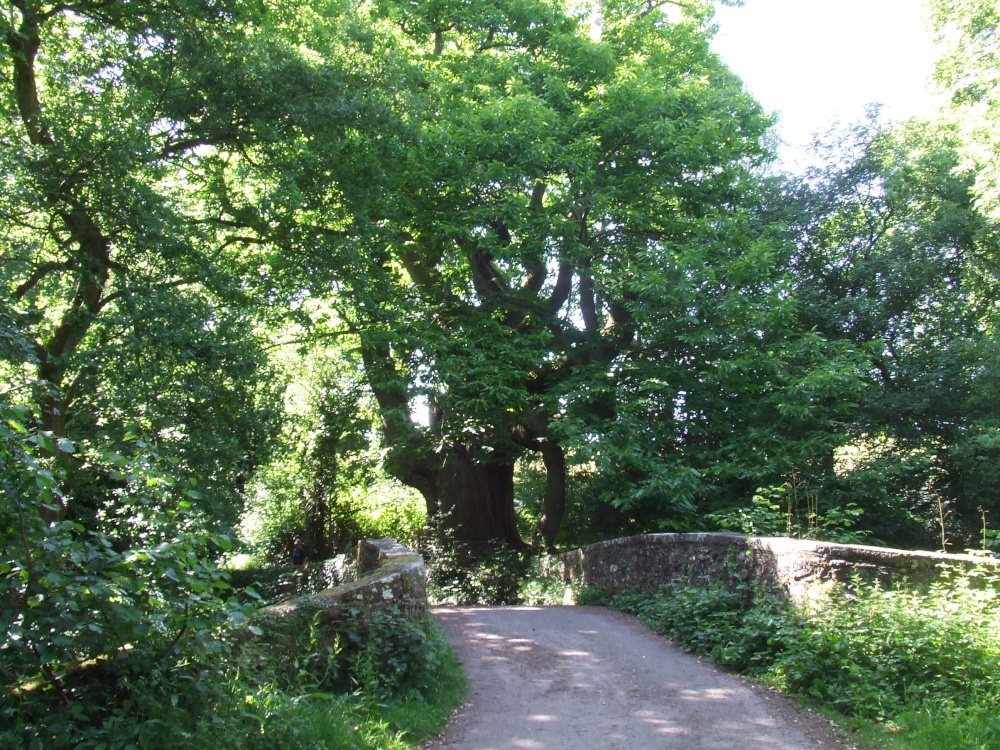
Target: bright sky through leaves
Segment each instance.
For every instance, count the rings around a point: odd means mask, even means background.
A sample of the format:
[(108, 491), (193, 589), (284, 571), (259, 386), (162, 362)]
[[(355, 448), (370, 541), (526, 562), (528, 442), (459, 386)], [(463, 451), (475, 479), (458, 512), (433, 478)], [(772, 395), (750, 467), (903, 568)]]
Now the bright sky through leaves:
[(719, 7), (717, 18), (720, 28), (714, 44), (720, 54), (767, 110), (780, 112), (779, 133), (787, 145), (781, 153), (788, 167), (801, 158), (800, 148), (808, 144), (814, 132), (825, 130), (834, 119), (849, 122), (862, 118), (866, 104), (880, 102), (887, 117), (894, 120), (932, 113), (934, 104), (928, 86), (933, 67), (934, 56), (931, 35), (925, 30), (926, 2), (920, 0), (747, 0), (742, 8)]

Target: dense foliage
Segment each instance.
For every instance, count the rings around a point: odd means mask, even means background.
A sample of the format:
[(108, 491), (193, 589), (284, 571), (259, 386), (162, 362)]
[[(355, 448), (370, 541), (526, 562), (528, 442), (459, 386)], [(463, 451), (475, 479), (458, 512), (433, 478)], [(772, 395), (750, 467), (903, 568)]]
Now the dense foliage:
[(995, 73), (998, 63), (996, 39), (1000, 23), (1000, 10), (992, 0), (930, 0), (931, 18), (941, 53), (937, 62), (935, 77), (939, 87), (948, 97), (943, 116), (953, 123), (961, 135), (960, 148), (965, 168), (975, 175), (975, 191), (979, 202), (986, 214), (995, 219), (1000, 213), (1000, 177), (994, 156), (1000, 143), (999, 115), (1000, 93)]
[[(938, 525), (938, 547), (974, 547), (978, 511), (997, 512), (994, 447), (997, 436), (996, 384), (998, 235), (996, 225), (975, 209), (971, 175), (960, 170), (953, 129), (913, 123), (887, 131), (860, 124), (826, 144), (829, 167), (811, 173), (800, 193), (807, 208), (796, 230), (800, 237), (793, 264), (804, 323), (830, 341), (836, 341), (856, 352), (857, 376), (863, 386), (854, 398), (856, 407), (839, 430), (843, 448), (830, 462), (820, 488), (825, 498), (841, 497), (865, 509), (874, 534), (901, 547), (931, 547), (928, 529)], [(954, 516), (942, 530), (941, 515)]]
[(0, 745), (13, 748), (216, 747), (220, 734), (237, 747), (296, 748), (306, 741), (353, 748), (408, 748), (421, 738), (440, 730), (463, 693), (464, 680), (440, 633), (428, 622), (413, 622), (391, 614), (364, 614), (331, 627), (312, 622), (280, 623), (255, 618), (253, 593), (233, 591), (227, 574), (212, 561), (232, 547), (228, 536), (210, 531), (215, 522), (198, 505), (197, 483), (183, 479), (145, 444), (137, 440), (133, 457), (96, 453), (86, 458), (122, 485), (105, 507), (103, 531), (88, 530), (75, 520), (44, 522), (41, 511), (73, 501), (61, 495), (65, 477), (58, 453), (76, 454), (80, 447), (65, 439), (55, 440), (26, 426), (24, 410), (5, 409), (0, 416), (0, 477), (5, 500), (0, 517), (5, 556), (0, 562), (0, 662), (5, 688), (0, 704)]
[(421, 747), (421, 740), (442, 730), (464, 693), (465, 680), (439, 629), (430, 622), (416, 623), (389, 615), (369, 618), (363, 630), (349, 621), (333, 631), (307, 622), (293, 632), (284, 627), (278, 639), (265, 629), (264, 635), (223, 654), (205, 654), (198, 660), (195, 652), (166, 671), (147, 662), (88, 665), (65, 681), (74, 692), (71, 705), (56, 696), (34, 696), (30, 692), (4, 697), (0, 741), (9, 748), (125, 748), (217, 747), (221, 737), (232, 747), (293, 749), (305, 746), (381, 750)]

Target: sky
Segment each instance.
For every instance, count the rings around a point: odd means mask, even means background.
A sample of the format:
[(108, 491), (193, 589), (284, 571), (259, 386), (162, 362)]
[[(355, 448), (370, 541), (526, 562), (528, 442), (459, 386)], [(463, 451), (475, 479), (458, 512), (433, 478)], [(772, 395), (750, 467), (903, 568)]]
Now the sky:
[(931, 35), (925, 30), (926, 0), (745, 0), (744, 7), (719, 7), (715, 18), (720, 28), (713, 46), (726, 63), (744, 80), (746, 86), (768, 112), (779, 112), (779, 135), (788, 144), (780, 151), (784, 164), (792, 169), (809, 161), (803, 150), (815, 132), (825, 130), (832, 121), (854, 122), (862, 118), (866, 104), (880, 102), (888, 119), (901, 120), (916, 115), (930, 115), (935, 107), (929, 84), (935, 58)]

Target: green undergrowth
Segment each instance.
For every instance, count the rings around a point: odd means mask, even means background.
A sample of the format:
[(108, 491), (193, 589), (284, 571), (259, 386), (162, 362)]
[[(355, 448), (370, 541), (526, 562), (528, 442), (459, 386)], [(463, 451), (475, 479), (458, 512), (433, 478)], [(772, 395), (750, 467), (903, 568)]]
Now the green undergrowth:
[(62, 682), (64, 693), (72, 692), (72, 702), (53, 692), (25, 689), (5, 695), (0, 703), (0, 746), (14, 750), (61, 748), (84, 750), (187, 748), (193, 750), (217, 750), (219, 746), (241, 750), (355, 750), (400, 750), (419, 747), (422, 740), (441, 731), (465, 693), (465, 678), (438, 625), (434, 620), (414, 622), (390, 613), (325, 625), (316, 618), (270, 628), (262, 622), (262, 635), (213, 655), (175, 654), (173, 659), (156, 663), (131, 656), (116, 664), (105, 663), (82, 669)]
[(454, 605), (514, 605), (524, 602), (520, 590), (525, 581), (539, 577), (537, 567), (538, 553), (529, 549), (511, 549), (500, 543), (470, 544), (432, 540), (427, 541), (421, 550), (427, 563), (428, 600), (435, 604)]
[(728, 586), (716, 581), (697, 586), (681, 581), (652, 595), (623, 593), (605, 599), (592, 593), (581, 597), (581, 603), (602, 603), (638, 615), (646, 624), (692, 653), (710, 657), (716, 664), (762, 681), (836, 716), (866, 745), (901, 750), (994, 750), (1000, 747), (1000, 603), (995, 580), (980, 570), (969, 574), (949, 571), (927, 591), (889, 590), (856, 581), (804, 612), (772, 594), (746, 583)]

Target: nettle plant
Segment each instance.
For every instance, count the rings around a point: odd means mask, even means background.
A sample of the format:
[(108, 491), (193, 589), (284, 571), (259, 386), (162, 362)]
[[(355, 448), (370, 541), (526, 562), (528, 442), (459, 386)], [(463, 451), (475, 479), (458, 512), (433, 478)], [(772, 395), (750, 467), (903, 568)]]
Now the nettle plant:
[(742, 507), (708, 516), (709, 520), (724, 530), (732, 530), (754, 536), (785, 536), (793, 538), (811, 539), (849, 544), (871, 543), (870, 532), (856, 527), (864, 511), (854, 503), (822, 509), (817, 493), (807, 488), (801, 480), (794, 478), (779, 486), (759, 488), (753, 496), (749, 507)]
[[(609, 598), (610, 605), (636, 614), (657, 631), (678, 642), (686, 651), (710, 657), (715, 663), (761, 679), (774, 686), (849, 717), (885, 722), (915, 712), (937, 716), (943, 711), (994, 711), (1000, 687), (995, 661), (1000, 650), (1000, 597), (997, 592), (997, 574), (991, 569), (954, 569), (942, 569), (940, 578), (924, 592), (904, 587), (889, 589), (854, 578), (849, 586), (834, 590), (822, 604), (803, 612), (764, 588), (742, 583), (730, 589), (718, 581), (696, 586), (679, 579), (654, 594), (621, 593)], [(961, 747), (993, 747), (985, 744)]]

